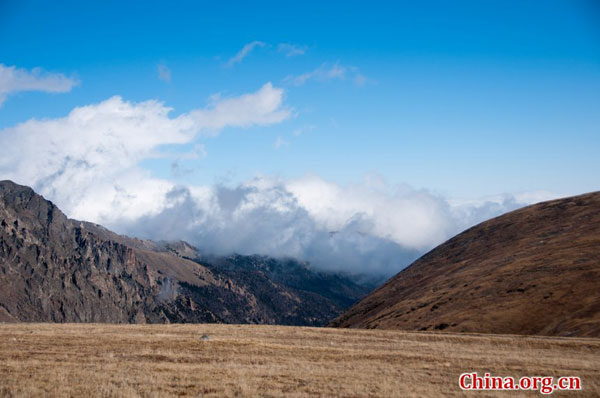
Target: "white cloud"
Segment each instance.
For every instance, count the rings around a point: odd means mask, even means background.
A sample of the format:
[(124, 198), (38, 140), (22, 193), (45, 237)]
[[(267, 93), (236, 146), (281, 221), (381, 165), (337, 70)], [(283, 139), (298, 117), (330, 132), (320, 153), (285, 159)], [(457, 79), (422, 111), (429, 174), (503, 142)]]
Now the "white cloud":
[(295, 76), (291, 75), (288, 76), (283, 80), (297, 86), (301, 86), (310, 81), (324, 82), (332, 80), (349, 80), (358, 86), (362, 86), (371, 81), (371, 80), (361, 73), (360, 73), (358, 68), (354, 66), (347, 66), (343, 65), (336, 61), (334, 64), (324, 63), (312, 71)]
[(279, 52), (284, 53), (287, 57), (291, 57), (305, 54), (307, 49), (307, 46), (303, 46), (287, 43), (280, 43), (277, 48)]
[(342, 187), (313, 176), (295, 180), (288, 183), (287, 187), (294, 195), (302, 207), (308, 210), (319, 223), (329, 230), (342, 229), (347, 222), (358, 216), (373, 221), (367, 233), (416, 249), (423, 249), (447, 236), (453, 226), (448, 213), (449, 207), (445, 201), (424, 191), (417, 191), (402, 186), (393, 191), (384, 184), (374, 184), (369, 182)]
[(318, 81), (322, 82), (334, 79), (344, 79), (346, 75), (347, 68), (337, 62), (331, 66), (326, 63), (324, 63), (314, 70), (297, 76), (288, 76), (285, 80), (290, 82), (295, 85), (298, 86), (304, 85), (307, 81), (312, 80)]
[[(156, 156), (162, 146), (190, 143), (199, 135), (216, 135), (220, 129), (229, 126), (244, 127), (254, 125), (266, 125), (282, 121), (289, 116), (289, 111), (282, 107), (283, 91), (268, 83), (256, 92), (222, 100), (202, 109), (174, 117), (169, 116), (171, 109), (156, 101), (130, 103), (117, 96), (100, 103), (76, 108), (63, 118), (44, 120), (31, 120), (0, 131), (0, 146), (12, 149), (0, 157), (0, 176), (28, 185), (55, 201), (72, 217), (107, 222), (119, 219), (131, 219), (161, 211), (165, 204), (165, 195), (174, 187), (171, 182), (152, 178), (148, 172), (138, 166), (142, 160)], [(203, 156), (204, 147), (196, 145), (189, 156)]]
[(250, 54), (256, 47), (262, 47), (266, 46), (266, 43), (259, 41), (253, 41), (243, 46), (243, 48), (234, 56), (227, 61), (226, 66), (231, 67), (237, 63), (241, 62), (244, 58)]
[(0, 107), (8, 95), (19, 92), (28, 91), (39, 91), (57, 93), (62, 93), (70, 91), (73, 87), (79, 84), (77, 80), (73, 78), (69, 78), (62, 74), (44, 72), (41, 68), (34, 68), (30, 71), (14, 66), (7, 66), (0, 63)]
[(288, 109), (282, 108), (283, 96), (283, 89), (273, 87), (271, 83), (267, 83), (261, 89), (254, 93), (243, 95), (238, 97), (223, 99), (220, 97), (215, 98), (209, 108), (190, 112), (190, 116), (199, 124), (204, 128), (215, 130), (219, 130), (227, 126), (238, 127), (246, 127), (257, 124), (264, 125), (278, 123), (290, 117), (292, 112)]
[(164, 64), (162, 63), (157, 66), (158, 78), (163, 81), (168, 82), (172, 81), (171, 80), (171, 70)]

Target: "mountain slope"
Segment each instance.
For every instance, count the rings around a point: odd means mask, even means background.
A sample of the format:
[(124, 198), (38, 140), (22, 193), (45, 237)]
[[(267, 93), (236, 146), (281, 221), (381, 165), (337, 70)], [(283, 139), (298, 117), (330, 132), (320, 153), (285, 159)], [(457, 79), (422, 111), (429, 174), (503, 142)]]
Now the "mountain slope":
[[(366, 295), (372, 288), (368, 285), (360, 285), (342, 275), (314, 271), (307, 264), (291, 259), (276, 259), (256, 255), (252, 256), (232, 255), (232, 256), (199, 260), (216, 275), (227, 280), (233, 280), (242, 285), (261, 301), (266, 304), (265, 312), (278, 319), (279, 324), (293, 325), (306, 322), (316, 325), (324, 325), (323, 319), (328, 321), (336, 317), (345, 309)], [(238, 306), (230, 306), (232, 313), (244, 311), (244, 305)], [(319, 304), (324, 298), (331, 305), (325, 306)], [(207, 305), (214, 306), (219, 304), (214, 302)], [(290, 307), (297, 310), (290, 311)]]
[[(347, 306), (367, 293), (367, 287), (357, 285), (346, 277), (339, 276), (338, 283), (344, 287), (345, 301), (336, 300), (331, 296), (338, 293), (339, 286), (323, 285), (316, 291), (288, 284), (285, 278), (274, 279), (256, 269), (251, 284), (248, 270), (210, 268), (184, 257), (195, 253), (195, 249), (183, 242), (172, 244), (137, 239), (118, 235), (98, 225), (69, 219), (55, 206), (29, 188), (7, 181), (0, 181), (0, 295), (0, 321), (105, 322), (127, 323), (207, 322), (321, 325), (341, 313)], [(300, 278), (312, 278), (319, 281), (334, 277), (307, 270)], [(280, 260), (271, 260), (275, 265)]]
[(460, 331), (471, 332), (600, 337), (600, 192), (541, 203), (511, 212), (473, 227), (432, 250), (383, 285), (330, 324), (338, 327)]

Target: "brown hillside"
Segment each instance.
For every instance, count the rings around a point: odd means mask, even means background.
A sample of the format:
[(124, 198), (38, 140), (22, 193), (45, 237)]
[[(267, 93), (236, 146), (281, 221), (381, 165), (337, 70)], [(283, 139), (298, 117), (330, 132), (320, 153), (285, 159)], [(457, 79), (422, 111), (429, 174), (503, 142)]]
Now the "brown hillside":
[(579, 196), (536, 204), (501, 216), (473, 227), (460, 234), (426, 254), (331, 323), (337, 327), (457, 331), (491, 333), (600, 337), (600, 191)]

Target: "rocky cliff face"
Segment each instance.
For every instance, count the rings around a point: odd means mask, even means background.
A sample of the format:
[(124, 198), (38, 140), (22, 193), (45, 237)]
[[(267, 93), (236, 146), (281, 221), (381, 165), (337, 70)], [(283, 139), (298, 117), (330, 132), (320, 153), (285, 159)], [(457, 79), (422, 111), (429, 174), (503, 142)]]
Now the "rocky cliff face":
[[(344, 275), (324, 273), (312, 270), (308, 264), (291, 259), (275, 259), (263, 256), (249, 256), (233, 255), (228, 257), (212, 258), (198, 260), (207, 266), (219, 279), (228, 281), (242, 287), (251, 294), (229, 295), (230, 299), (235, 300), (251, 298), (251, 301), (243, 302), (227, 306), (233, 310), (228, 316), (234, 319), (241, 316), (251, 316), (244, 321), (251, 323), (273, 323), (289, 325), (305, 324), (314, 326), (322, 325), (321, 319), (330, 320), (361, 298), (370, 290), (369, 286), (359, 285)], [(254, 307), (253, 299), (260, 303), (261, 311), (244, 314), (240, 312), (245, 308)], [(224, 303), (214, 302), (205, 302), (208, 307), (220, 306), (225, 307)], [(208, 292), (212, 287), (207, 286), (192, 290), (196, 292), (204, 290)], [(224, 313), (224, 308), (215, 312)], [(328, 305), (321, 305), (325, 301)], [(223, 321), (229, 322), (230, 318)]]
[[(349, 278), (321, 274), (308, 270), (304, 277), (316, 281), (338, 278), (338, 286), (304, 287), (288, 283), (283, 273), (277, 279), (262, 270), (224, 267), (212, 264), (209, 268), (187, 258), (196, 252), (192, 247), (182, 242), (172, 245), (136, 239), (118, 235), (98, 225), (68, 219), (58, 208), (29, 188), (3, 180), (0, 184), (0, 298), (0, 321), (105, 322), (131, 323), (156, 322), (193, 322), (276, 323), (300, 325), (320, 325), (337, 315), (350, 303), (365, 294), (369, 288), (354, 284)], [(342, 300), (333, 296), (341, 294)]]

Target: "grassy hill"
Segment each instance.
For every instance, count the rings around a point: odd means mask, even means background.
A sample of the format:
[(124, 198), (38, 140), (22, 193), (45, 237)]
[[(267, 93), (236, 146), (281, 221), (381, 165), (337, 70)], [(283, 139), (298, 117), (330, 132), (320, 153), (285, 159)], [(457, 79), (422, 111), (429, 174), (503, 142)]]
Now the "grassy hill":
[(473, 227), (432, 250), (383, 285), (330, 324), (338, 327), (416, 330), (548, 335), (563, 336), (600, 336), (600, 192), (541, 203), (511, 212)]

